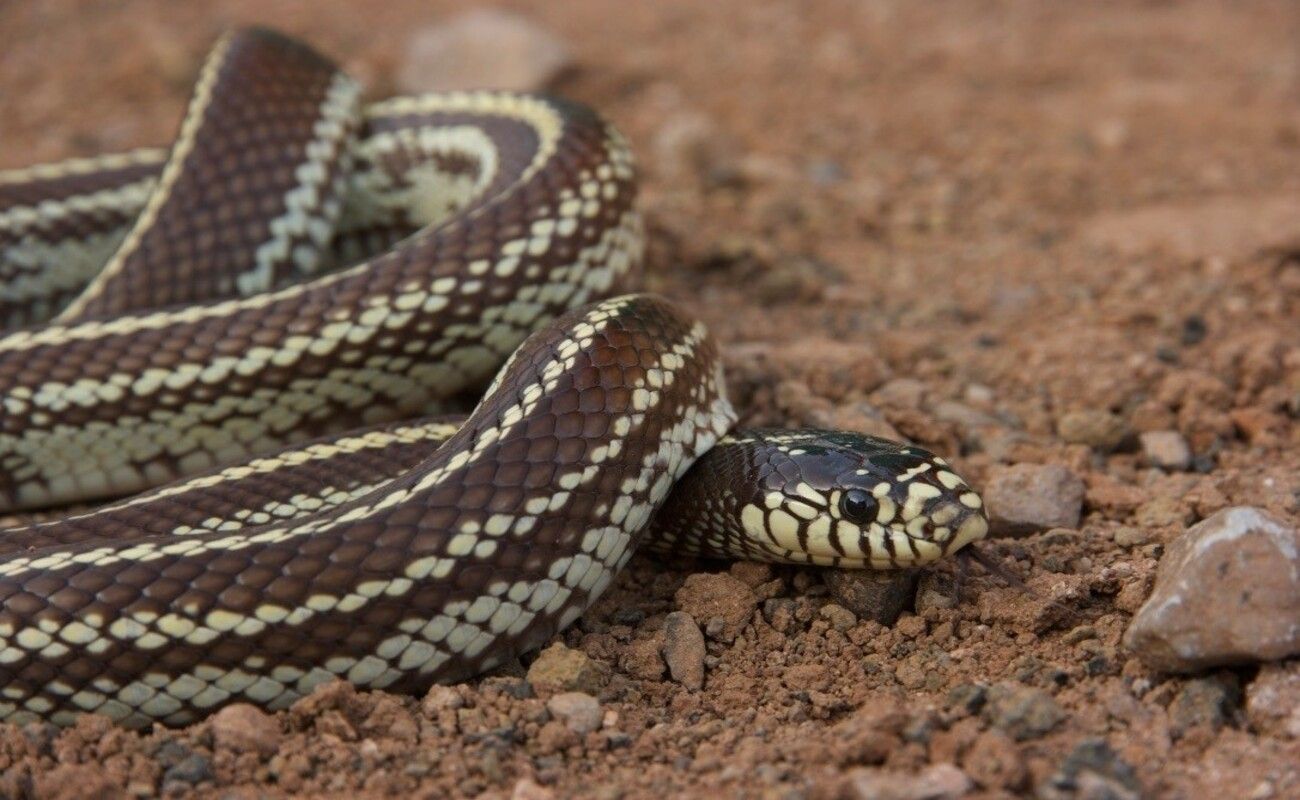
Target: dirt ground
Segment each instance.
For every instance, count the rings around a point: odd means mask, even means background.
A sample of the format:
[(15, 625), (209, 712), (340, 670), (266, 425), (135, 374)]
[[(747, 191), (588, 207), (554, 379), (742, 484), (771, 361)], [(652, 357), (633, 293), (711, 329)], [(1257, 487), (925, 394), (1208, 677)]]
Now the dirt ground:
[[(1079, 528), (996, 540), (990, 550), (1037, 591), (1030, 596), (976, 571), (953, 608), (930, 597), (889, 626), (822, 609), (831, 601), (817, 571), (635, 560), (603, 601), (560, 638), (583, 669), (574, 684), (599, 700), (594, 730), (524, 674), (525, 665), (416, 699), (328, 686), (285, 713), (134, 735), (90, 717), (69, 731), (0, 725), (0, 796), (94, 796), (732, 797), (1141, 797), (1300, 798), (1300, 738), (1253, 723), (1244, 708), (1256, 667), (1178, 678), (1149, 671), (1119, 641), (1148, 588), (1163, 546), (1192, 523), (1230, 505), (1254, 505), (1300, 522), (1300, 11), (1295, 2), (942, 2), (614, 2), (504, 3), (554, 33), (570, 50), (571, 65), (555, 88), (607, 114), (630, 138), (641, 161), (651, 242), (648, 283), (705, 319), (727, 350), (732, 388), (747, 422), (892, 429), (952, 458), (978, 487), (1007, 464), (1061, 464), (1087, 487)], [(169, 141), (203, 53), (224, 26), (255, 21), (285, 29), (339, 59), (379, 97), (393, 92), (409, 36), (463, 10), (464, 2), (25, 2), (0, 4), (0, 167)], [(708, 624), (703, 688), (691, 690), (669, 676), (661, 658), (666, 616), (690, 603), (689, 576), (694, 587), (715, 591), (732, 626)], [(1154, 469), (1134, 440), (1150, 430), (1179, 431), (1194, 456), (1186, 469)], [(1113, 442), (1062, 423), (1072, 413), (1118, 425)], [(951, 588), (946, 564), (920, 586)]]

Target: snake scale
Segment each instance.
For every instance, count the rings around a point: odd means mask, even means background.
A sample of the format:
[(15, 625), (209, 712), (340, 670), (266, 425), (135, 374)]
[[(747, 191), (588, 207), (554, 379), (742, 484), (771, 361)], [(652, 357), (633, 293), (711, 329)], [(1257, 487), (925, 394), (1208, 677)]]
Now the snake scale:
[[(225, 35), (206, 61), (176, 141), (169, 151), (147, 150), (0, 172), (0, 504), (1, 513), (107, 501), (109, 505), (5, 530), (0, 537), (0, 720), (69, 722), (82, 712), (102, 713), (130, 727), (191, 722), (232, 701), (282, 709), (329, 679), (405, 692), (474, 675), (543, 644), (597, 599), (639, 545), (665, 553), (874, 568), (924, 565), (986, 535), (981, 499), (942, 459), (919, 448), (848, 433), (732, 429), (737, 417), (728, 401), (715, 345), (704, 326), (659, 297), (631, 294), (643, 250), (633, 168), (625, 140), (586, 108), (538, 96), (487, 91), (404, 97), (363, 107), (357, 85), (308, 47), (256, 28)], [(446, 416), (468, 392), (482, 394), (469, 416)]]

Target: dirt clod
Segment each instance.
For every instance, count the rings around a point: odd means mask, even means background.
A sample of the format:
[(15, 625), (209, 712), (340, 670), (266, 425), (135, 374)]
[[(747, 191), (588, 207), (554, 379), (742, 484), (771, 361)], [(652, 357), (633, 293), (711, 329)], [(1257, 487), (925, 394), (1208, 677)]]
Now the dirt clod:
[(758, 603), (755, 593), (749, 586), (727, 573), (698, 573), (689, 576), (676, 594), (676, 601), (680, 609), (694, 619), (697, 624), (702, 622), (711, 637), (728, 642), (734, 640), (749, 620)]
[(702, 687), (704, 678), (704, 664), (706, 653), (704, 636), (694, 619), (686, 612), (674, 612), (667, 615), (664, 622), (664, 641), (663, 654), (672, 678), (687, 689), (696, 690)]
[(594, 661), (582, 651), (573, 650), (560, 643), (556, 643), (542, 651), (528, 669), (527, 680), (532, 686), (541, 691), (579, 691), (591, 694), (598, 693), (608, 680), (608, 668)]

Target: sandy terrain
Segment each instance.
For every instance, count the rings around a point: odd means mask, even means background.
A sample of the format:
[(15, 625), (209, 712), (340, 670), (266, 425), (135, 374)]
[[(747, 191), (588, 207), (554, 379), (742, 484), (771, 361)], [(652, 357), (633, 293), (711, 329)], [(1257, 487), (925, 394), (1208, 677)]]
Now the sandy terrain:
[[(993, 541), (988, 550), (1034, 590), (1029, 595), (975, 570), (953, 606), (950, 564), (921, 579), (908, 611), (889, 625), (860, 617), (812, 570), (639, 559), (546, 660), (414, 698), (328, 687), (273, 718), (243, 708), (187, 730), (129, 734), (91, 717), (69, 731), (0, 725), (0, 796), (417, 797), (808, 797), (1275, 798), (1300, 797), (1300, 721), (1283, 719), (1300, 701), (1300, 664), (1242, 667), (1178, 677), (1149, 669), (1120, 642), (1167, 546), (1190, 525), (1228, 506), (1254, 505), (1295, 526), (1300, 514), (1300, 7), (1294, 3), (1124, 2), (1085, 4), (1014, 2), (665, 2), (633, 4), (581, 0), (508, 4), (566, 46), (568, 66), (551, 87), (597, 108), (629, 135), (644, 168), (644, 203), (652, 238), (646, 283), (702, 316), (727, 349), (731, 386), (747, 422), (891, 430), (951, 457), (973, 482), (1005, 497), (1012, 468), (1059, 465), (1084, 487), (1080, 522)], [(255, 21), (288, 30), (342, 61), (378, 98), (399, 91), (410, 36), (464, 10), (456, 2), (28, 2), (0, 4), (0, 168), (170, 140), (205, 49), (225, 26)], [(702, 688), (669, 673), (660, 651), (677, 647), (681, 611), (706, 632)]]

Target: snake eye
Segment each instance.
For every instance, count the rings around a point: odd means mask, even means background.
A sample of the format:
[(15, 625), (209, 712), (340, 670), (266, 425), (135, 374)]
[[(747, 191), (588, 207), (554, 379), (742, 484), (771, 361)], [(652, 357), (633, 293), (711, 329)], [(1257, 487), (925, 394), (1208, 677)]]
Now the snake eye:
[(840, 501), (840, 510), (843, 516), (850, 521), (859, 524), (866, 524), (874, 519), (877, 507), (877, 501), (872, 495), (862, 489), (851, 489), (844, 492)]

